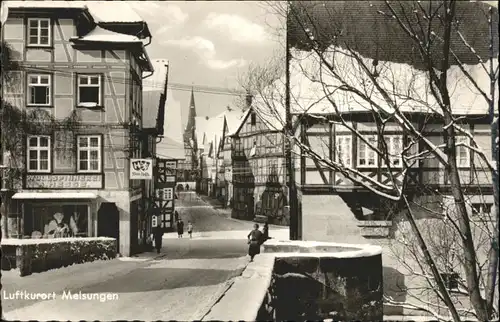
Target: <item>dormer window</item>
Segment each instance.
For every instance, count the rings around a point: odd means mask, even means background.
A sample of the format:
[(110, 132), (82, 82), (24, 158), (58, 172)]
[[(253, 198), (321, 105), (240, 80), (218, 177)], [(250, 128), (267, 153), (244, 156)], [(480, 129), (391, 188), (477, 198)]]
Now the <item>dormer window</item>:
[(50, 46), (51, 42), (50, 18), (29, 18), (28, 21), (28, 46)]

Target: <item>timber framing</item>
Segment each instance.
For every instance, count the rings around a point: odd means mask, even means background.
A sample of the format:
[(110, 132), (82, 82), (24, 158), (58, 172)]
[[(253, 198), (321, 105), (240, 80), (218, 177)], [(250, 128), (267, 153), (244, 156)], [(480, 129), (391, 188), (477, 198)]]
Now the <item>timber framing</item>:
[[(349, 135), (344, 128), (337, 133), (336, 126), (343, 120), (352, 124), (354, 129), (364, 135), (371, 134), (380, 136), (375, 117), (371, 112), (359, 112), (342, 115), (326, 114), (319, 115), (309, 114), (297, 115), (299, 131), (299, 138), (301, 143), (313, 149), (311, 137), (326, 143), (329, 149), (322, 152), (332, 161), (336, 155), (336, 141), (337, 135)], [(346, 179), (342, 174), (329, 167), (318, 160), (308, 157), (306, 152), (301, 147), (299, 190), (304, 194), (336, 194), (346, 192), (367, 192), (367, 189)], [(403, 181), (406, 180), (406, 192), (419, 194), (424, 192), (450, 194), (450, 186), (444, 167), (425, 164), (424, 160), (420, 159), (417, 165), (407, 170), (405, 175), (403, 167), (395, 167), (390, 170), (398, 185), (403, 185)], [(470, 151), (469, 156), (470, 166), (460, 168), (464, 188), (468, 194), (492, 194), (491, 183), (484, 179), (487, 175), (475, 162), (476, 157), (474, 151)], [(381, 157), (377, 157), (377, 164), (372, 166), (358, 166), (358, 140), (355, 134), (351, 132), (351, 156), (352, 166), (359, 171), (377, 181), (383, 183), (390, 179), (388, 169), (381, 165)], [(443, 125), (439, 115), (417, 113), (408, 113), (407, 117), (419, 129), (424, 136), (441, 140), (441, 132), (438, 125)], [(474, 137), (485, 137), (485, 132), (476, 131), (476, 127), (489, 125), (490, 121), (487, 115), (456, 115), (463, 118), (460, 123), (469, 128)], [(396, 129), (400, 126), (396, 124), (395, 128), (389, 128), (382, 134), (401, 136), (402, 143), (406, 145), (410, 139), (405, 131)], [(419, 141), (417, 151), (421, 152), (425, 150), (423, 144)], [(373, 126), (367, 129), (359, 126), (360, 124)], [(318, 129), (310, 131), (314, 126)]]

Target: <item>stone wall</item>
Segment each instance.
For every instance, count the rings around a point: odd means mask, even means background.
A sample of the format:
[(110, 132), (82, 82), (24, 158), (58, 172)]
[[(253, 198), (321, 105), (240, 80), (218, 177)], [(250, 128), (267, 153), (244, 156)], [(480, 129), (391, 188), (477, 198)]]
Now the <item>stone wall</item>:
[(257, 321), (297, 321), (330, 319), (335, 320), (356, 320), (375, 321), (383, 319), (383, 293), (381, 248), (376, 246), (293, 241), (284, 241), (269, 240), (264, 245), (264, 253), (257, 256), (254, 262), (249, 264), (241, 276), (236, 278), (232, 286), (203, 319), (207, 321), (219, 320), (224, 321), (234, 320)]

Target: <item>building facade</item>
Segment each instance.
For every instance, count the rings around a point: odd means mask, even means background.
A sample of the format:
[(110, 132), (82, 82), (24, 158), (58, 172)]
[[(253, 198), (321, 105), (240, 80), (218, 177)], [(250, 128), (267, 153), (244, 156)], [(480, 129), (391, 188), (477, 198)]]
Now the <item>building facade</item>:
[(285, 166), (283, 132), (269, 123), (269, 119), (250, 106), (243, 117), (239, 126), (232, 137), (232, 169), (234, 196), (232, 214), (233, 218), (238, 218), (283, 225), (288, 225), (289, 221), (288, 212), (286, 208), (288, 204), (288, 189), (285, 184)]
[(241, 118), (245, 115), (244, 111), (233, 109), (228, 106), (227, 110), (224, 115), (223, 130), (221, 140), (218, 149), (218, 173), (217, 188), (220, 192), (220, 196), (219, 198), (227, 207), (232, 207), (234, 201), (233, 194), (233, 176), (232, 153), (233, 146), (232, 137), (241, 122)]
[[(451, 194), (451, 188), (444, 167), (435, 155), (428, 155), (415, 162), (403, 163), (403, 157), (414, 156), (429, 148), (422, 141), (427, 140), (439, 148), (445, 142), (443, 136), (447, 126), (429, 78), (423, 71), (427, 71), (427, 62), (423, 63), (421, 57), (414, 56), (414, 40), (389, 19), (379, 18), (378, 13), (388, 8), (386, 4), (357, 2), (352, 5), (332, 2), (326, 4), (327, 9), (313, 13), (314, 19), (325, 23), (319, 33), (333, 33), (336, 27), (327, 23), (331, 18), (325, 12), (347, 12), (348, 14), (335, 16), (340, 25), (355, 26), (352, 35), (343, 39), (358, 54), (366, 59), (369, 70), (356, 71), (362, 64), (326, 37), (321, 45), (332, 55), (329, 59), (340, 63), (322, 75), (319, 70), (326, 68), (313, 48), (312, 37), (301, 28), (301, 23), (308, 23), (311, 18), (297, 15), (289, 19), (289, 32), (291, 84), (300, 84), (291, 90), (294, 100), (292, 108), (300, 125), (296, 134), (303, 147), (295, 146), (295, 154), (301, 156), (296, 165), (296, 180), (299, 192), (299, 214), (302, 239), (331, 240), (339, 236), (336, 231), (346, 235), (360, 234), (356, 226), (361, 221), (384, 220), (391, 221), (403, 211), (401, 203), (389, 201), (366, 187), (375, 187), (379, 190), (404, 189), (404, 195), (413, 203), (421, 208), (414, 211), (418, 219), (443, 214)], [(487, 165), (491, 160), (484, 161), (469, 145), (474, 144), (484, 151), (491, 151), (491, 134), (487, 103), (454, 60), (447, 72), (450, 111), (457, 123), (471, 138), (457, 130), (456, 156), (462, 185), (471, 215), (483, 213), (488, 218), (494, 202), (491, 173)], [(488, 25), (476, 23), (482, 19), (482, 12), (488, 8), (487, 4), (463, 2), (457, 5), (461, 24), (468, 39), (484, 39), (477, 36), (489, 33)], [(489, 76), (467, 46), (458, 40), (453, 50), (477, 86), (487, 93), (491, 93)], [(334, 171), (322, 158), (343, 163), (343, 167), (354, 170), (351, 174), (364, 182), (364, 186), (347, 179), (344, 171)], [(485, 59), (490, 56), (488, 40), (474, 44), (477, 54)], [(397, 118), (396, 108), (409, 121), (403, 125)], [(390, 37), (378, 38), (381, 30), (391, 30)], [(357, 90), (367, 94), (373, 104), (361, 95), (353, 94)], [(414, 5), (402, 2), (401, 11)], [(381, 99), (383, 90), (393, 97)], [(442, 43), (436, 44), (436, 52), (440, 52)], [(417, 130), (422, 135), (416, 135), (408, 128)], [(370, 143), (383, 153), (374, 152)], [(494, 17), (498, 20), (498, 13), (495, 8)], [(326, 91), (329, 99), (322, 99)], [(390, 164), (382, 156), (388, 155)], [(498, 42), (493, 52), (498, 53)], [(355, 42), (362, 39), (362, 46)]]
[(218, 143), (222, 135), (224, 118), (224, 113), (222, 113), (213, 117), (205, 119), (201, 128), (203, 135), (202, 144), (199, 148), (200, 152), (200, 158), (201, 178), (200, 193), (210, 196), (215, 197), (215, 185), (217, 168), (216, 157), (216, 152), (218, 147)]
[(140, 17), (128, 16), (122, 20), (102, 21), (84, 6), (65, 4), (45, 6), (44, 2), (9, 6), (8, 18), (2, 31), (4, 39), (13, 49), (16, 54), (14, 58), (21, 66), (21, 70), (13, 72), (18, 80), (15, 86), (3, 90), (6, 101), (29, 113), (48, 113), (59, 121), (74, 113), (78, 120), (73, 128), (44, 133), (28, 130), (24, 135), (23, 144), (13, 156), (22, 175), (12, 186), (16, 191), (9, 206), (9, 215), (17, 218), (17, 227), (10, 231), (11, 237), (30, 237), (49, 236), (54, 225), (61, 221), (68, 224), (74, 236), (110, 236), (118, 239), (119, 252), (126, 257), (137, 250), (141, 239), (140, 215), (144, 210), (145, 185), (139, 181), (130, 180), (130, 158), (141, 158), (152, 146), (145, 147), (141, 141), (143, 108), (142, 101), (142, 81), (144, 72), (154, 72), (141, 39), (152, 38), (147, 25)]

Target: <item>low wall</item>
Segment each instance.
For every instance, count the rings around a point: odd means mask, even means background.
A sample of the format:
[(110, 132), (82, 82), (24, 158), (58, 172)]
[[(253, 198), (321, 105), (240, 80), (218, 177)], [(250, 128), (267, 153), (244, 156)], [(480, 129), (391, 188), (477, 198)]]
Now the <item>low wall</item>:
[(25, 276), (34, 273), (81, 263), (115, 258), (117, 254), (117, 244), (116, 239), (105, 237), (90, 237), (88, 238), (68, 238), (46, 239), (3, 239), (1, 243), (2, 257), (2, 270), (19, 269), (20, 276)]
[(264, 253), (257, 256), (254, 262), (249, 264), (241, 276), (236, 279), (233, 285), (204, 318), (203, 320), (243, 320), (247, 321), (264, 320), (282, 321), (287, 320), (297, 321), (312, 320), (360, 320), (371, 321), (383, 319), (383, 288), (381, 248), (377, 246), (295, 241), (285, 241), (269, 240), (264, 245)]

